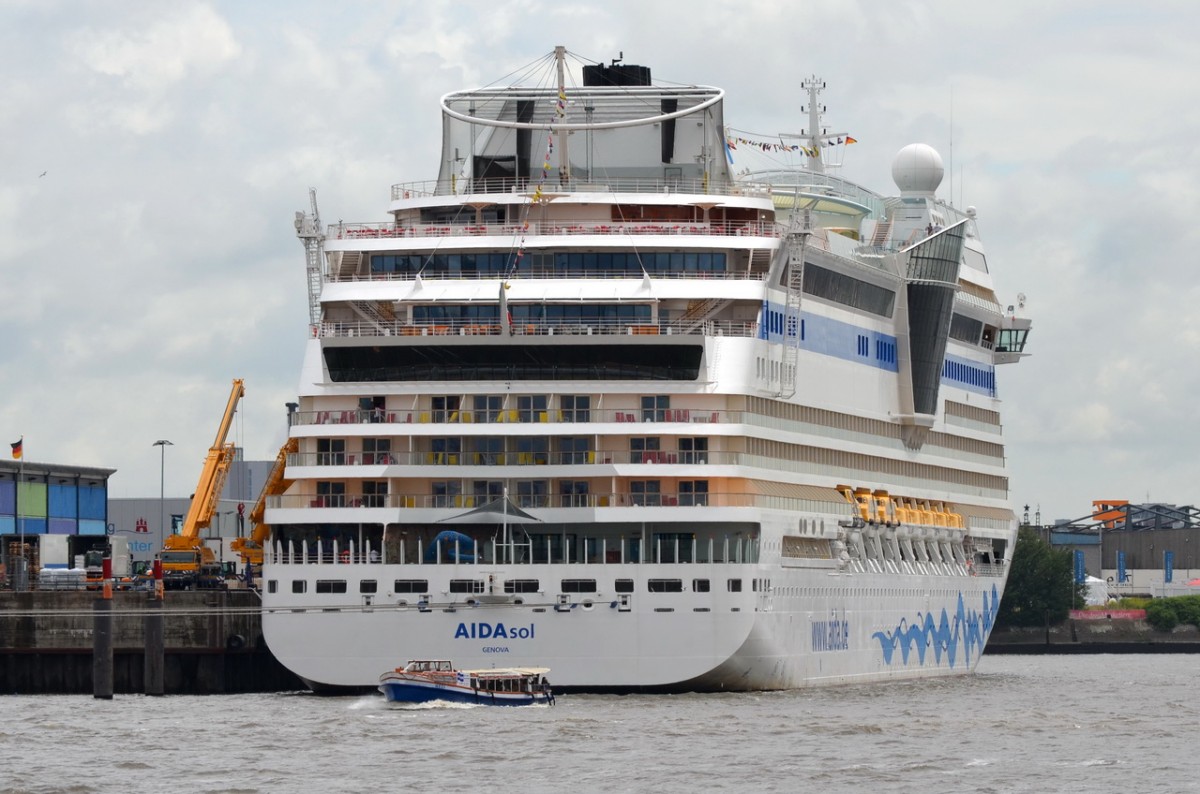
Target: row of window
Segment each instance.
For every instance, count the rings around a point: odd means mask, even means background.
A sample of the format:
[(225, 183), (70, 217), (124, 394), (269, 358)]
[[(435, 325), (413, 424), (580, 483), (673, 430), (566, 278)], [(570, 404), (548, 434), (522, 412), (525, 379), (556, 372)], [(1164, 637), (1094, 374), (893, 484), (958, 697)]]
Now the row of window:
[[(561, 579), (559, 591), (563, 593), (586, 594), (597, 594), (599, 590), (596, 579)], [(393, 591), (398, 594), (428, 595), (430, 591), (429, 581), (424, 579), (402, 579), (393, 581)], [(449, 584), (449, 592), (459, 594), (481, 594), (485, 592), (485, 581), (481, 579), (452, 579)], [(646, 583), (647, 593), (675, 593), (684, 592), (684, 581), (680, 579), (648, 579)], [(540, 579), (511, 579), (504, 582), (504, 594), (538, 593), (541, 589)], [(315, 582), (315, 592), (323, 594), (348, 593), (348, 581), (340, 579), (322, 579)], [(617, 593), (634, 593), (636, 583), (631, 579), (616, 579), (613, 590)], [(373, 594), (378, 592), (378, 582), (374, 580), (359, 580), (359, 594)], [(691, 592), (711, 592), (710, 579), (691, 579)], [(742, 581), (739, 577), (726, 580), (727, 592), (742, 592)], [(307, 592), (307, 580), (292, 580), (292, 592), (298, 594)], [(278, 593), (278, 580), (268, 580), (268, 593)], [(755, 591), (759, 591), (760, 579), (753, 581)]]
[[(652, 272), (726, 272), (727, 258), (725, 253), (705, 251), (671, 252), (602, 251), (598, 252), (561, 252), (553, 255), (553, 269), (564, 273), (587, 272), (603, 273), (608, 272), (631, 273)], [(371, 256), (370, 267), (372, 273), (397, 273), (504, 274), (513, 268), (515, 258), (512, 253), (476, 253), (424, 254), (377, 254)], [(516, 272), (548, 269), (544, 258), (525, 257), (515, 261)]]
[[(587, 323), (608, 324), (650, 323), (651, 319), (651, 307), (646, 304), (527, 304), (516, 303), (507, 305), (513, 324), (582, 324)], [(474, 322), (495, 324), (499, 322), (499, 304), (470, 304), (450, 305), (438, 303), (430, 305), (414, 305), (413, 310), (413, 321), (417, 323), (455, 323)]]

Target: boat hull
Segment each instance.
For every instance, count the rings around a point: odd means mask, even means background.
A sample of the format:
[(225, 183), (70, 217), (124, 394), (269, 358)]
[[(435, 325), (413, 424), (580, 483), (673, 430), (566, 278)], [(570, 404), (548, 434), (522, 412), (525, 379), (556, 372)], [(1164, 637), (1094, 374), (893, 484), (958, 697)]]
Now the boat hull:
[[(555, 670), (555, 688), (582, 691), (756, 691), (969, 673), (975, 668), (993, 624), (1004, 585), (1000, 577), (873, 574), (843, 574), (826, 570), (775, 569), (770, 592), (639, 594), (624, 605), (606, 589), (592, 597), (578, 596), (569, 604), (397, 604), (299, 610), (278, 607), (266, 596), (262, 624), (269, 647), (280, 661), (315, 688), (372, 688), (378, 681), (378, 670), (412, 656), (454, 658), (465, 667), (548, 665)], [(760, 567), (693, 565), (688, 576), (707, 576), (723, 584), (727, 577), (768, 578)], [(380, 581), (411, 574), (411, 566), (339, 566)], [(289, 566), (297, 570), (272, 569), (268, 576), (329, 576), (311, 569), (325, 566)], [(572, 575), (603, 575), (586, 569), (594, 566), (570, 566)], [(606, 576), (637, 575), (627, 570), (605, 571)], [(625, 569), (615, 565), (594, 568)]]
[(388, 702), (409, 703), (447, 702), (499, 706), (516, 706), (543, 705), (550, 703), (550, 697), (542, 693), (519, 693), (487, 692), (464, 686), (404, 680), (396, 677), (385, 677), (377, 687), (385, 696)]

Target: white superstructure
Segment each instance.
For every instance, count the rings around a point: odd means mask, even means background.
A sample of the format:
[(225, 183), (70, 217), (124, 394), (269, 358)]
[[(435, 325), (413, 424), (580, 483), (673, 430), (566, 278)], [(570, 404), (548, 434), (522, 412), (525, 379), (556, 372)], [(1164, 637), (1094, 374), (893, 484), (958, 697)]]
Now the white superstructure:
[(994, 621), (1017, 531), (1009, 499), (994, 368), (1020, 358), (1030, 323), (1000, 309), (971, 208), (962, 213), (935, 197), (943, 169), (936, 151), (918, 144), (901, 150), (892, 170), (901, 195), (889, 199), (824, 172), (815, 79), (809, 82), (810, 129), (795, 147), (809, 154), (808, 169), (734, 176), (727, 155), (722, 90), (700, 86), (655, 87), (643, 66), (589, 66), (574, 86), (559, 47), (540, 87), (487, 88), (449, 94), (442, 99), (443, 144), (437, 181), (393, 185), (388, 222), (321, 225), (314, 211), (296, 215), (308, 256), (312, 327), (289, 431), (299, 450), (287, 459), (288, 491), (269, 500), (265, 518), (274, 530), (263, 569), (263, 632), (276, 658), (316, 688), (372, 687), (397, 658), (451, 658), (465, 668), (543, 665), (555, 670), (555, 687), (599, 689), (765, 689), (967, 672), (974, 668)]

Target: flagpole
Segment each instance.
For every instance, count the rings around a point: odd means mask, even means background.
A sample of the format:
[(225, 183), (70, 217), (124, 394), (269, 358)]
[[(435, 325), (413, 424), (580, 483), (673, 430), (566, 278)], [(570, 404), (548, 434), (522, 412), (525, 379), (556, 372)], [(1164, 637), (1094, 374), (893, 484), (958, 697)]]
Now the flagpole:
[(19, 438), (20, 451), (18, 480), (14, 495), (14, 516), (18, 524), (19, 538), (19, 547), (21, 578), (22, 589), (28, 589), (27, 561), (25, 556), (24, 541), (24, 523), (19, 511), (19, 493), (23, 477), (23, 470), (25, 455), (23, 447), (23, 435)]

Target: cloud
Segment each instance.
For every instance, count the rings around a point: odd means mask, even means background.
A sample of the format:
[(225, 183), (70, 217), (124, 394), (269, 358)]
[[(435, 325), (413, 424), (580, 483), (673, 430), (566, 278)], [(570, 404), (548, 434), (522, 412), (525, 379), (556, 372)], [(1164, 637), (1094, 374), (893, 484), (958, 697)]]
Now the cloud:
[(152, 441), (168, 437), (167, 492), (190, 494), (233, 377), (247, 379), (239, 437), (251, 458), (272, 458), (283, 436), (283, 404), (295, 394), (308, 323), (304, 257), (291, 222), (314, 186), (324, 221), (382, 221), (392, 184), (437, 177), (441, 94), (500, 80), (562, 45), (582, 57), (650, 65), (657, 79), (722, 86), (727, 123), (771, 135), (805, 127), (799, 79), (815, 73), (826, 81), (827, 122), (858, 137), (839, 174), (889, 193), (891, 157), (908, 142), (930, 142), (948, 163), (942, 194), (975, 206), (998, 292), (1007, 303), (1024, 291), (1035, 322), (1027, 359), (998, 373), (1014, 502), (1040, 504), (1046, 517), (1082, 516), (1093, 498), (1142, 498), (1148, 487), (1179, 502), (1196, 502), (1197, 465), (1190, 453), (1200, 331), (1194, 261), (1200, 246), (1200, 149), (1200, 89), (1187, 76), (1200, 71), (1200, 52), (1190, 36), (1200, 12), (1180, 3), (1144, 8), (1116, 2), (1008, 3), (981, 7), (936, 0), (893, 5), (832, 0), (798, 10), (776, 2), (465, 3), (363, 2), (341, 9), (301, 0), (291, 3), (9, 3), (0, 10), (0, 235), (0, 269), (6, 296), (0, 335), (13, 342), (0, 349), (0, 432), (25, 436), (29, 458), (118, 468), (113, 495), (157, 495), (159, 458)]

